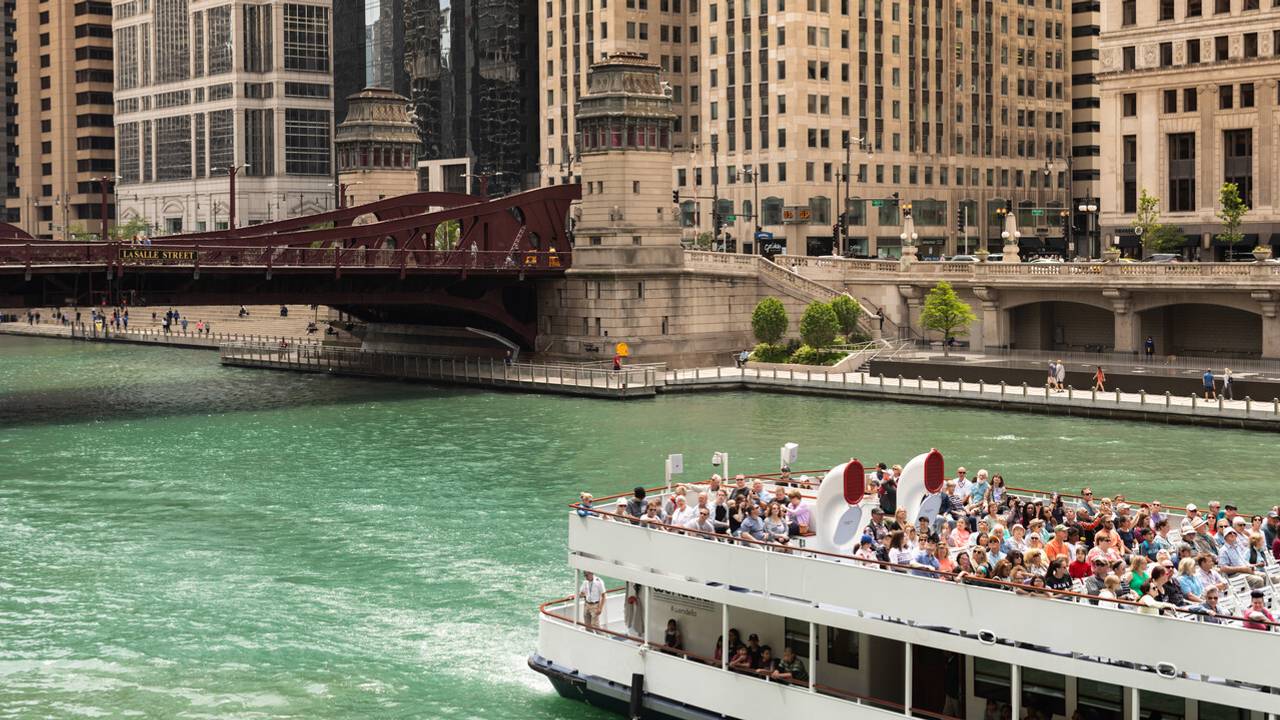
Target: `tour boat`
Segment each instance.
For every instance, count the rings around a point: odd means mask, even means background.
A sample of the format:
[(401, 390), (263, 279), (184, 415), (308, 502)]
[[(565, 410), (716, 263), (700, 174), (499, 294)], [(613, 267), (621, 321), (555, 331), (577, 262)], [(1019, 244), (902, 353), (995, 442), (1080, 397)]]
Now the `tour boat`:
[[(538, 645), (527, 664), (547, 677), (560, 695), (638, 718), (777, 720), (918, 717), (946, 720), (1272, 720), (1280, 716), (1280, 673), (1271, 664), (1280, 649), (1280, 633), (1241, 627), (1239, 622), (1205, 622), (1203, 616), (1145, 614), (1123, 600), (1109, 607), (1092, 604), (1080, 591), (1026, 593), (1026, 586), (919, 576), (889, 563), (856, 559), (851, 555), (875, 504), (860, 463), (849, 461), (816, 476), (803, 500), (813, 516), (812, 535), (783, 546), (643, 522), (617, 513), (617, 496), (572, 505), (567, 513), (569, 562), (575, 572), (574, 595), (541, 605)], [(731, 669), (727, 653), (717, 653), (717, 641), (735, 632), (743, 643), (754, 634), (777, 655), (790, 646), (805, 672), (790, 680)], [(934, 450), (907, 463), (898, 488), (899, 503), (912, 523), (936, 510), (944, 476), (942, 455)], [(578, 590), (587, 571), (609, 582), (598, 626), (588, 626)], [(668, 621), (675, 620), (682, 647), (665, 646)], [(649, 491), (650, 499), (671, 493), (669, 458), (667, 484)], [(1035, 491), (1011, 489), (1014, 494), (1048, 497)], [(757, 475), (772, 486), (779, 475)], [(706, 481), (685, 484), (696, 492)]]

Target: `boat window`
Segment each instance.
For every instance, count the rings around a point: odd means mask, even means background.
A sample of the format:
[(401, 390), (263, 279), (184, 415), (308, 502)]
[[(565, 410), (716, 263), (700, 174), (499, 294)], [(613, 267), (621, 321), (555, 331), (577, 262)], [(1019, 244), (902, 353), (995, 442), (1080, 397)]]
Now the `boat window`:
[(1252, 716), (1251, 711), (1241, 708), (1237, 708), (1201, 701), (1198, 704), (1198, 718), (1201, 720), (1249, 720)]
[(809, 645), (810, 641), (809, 634), (810, 625), (807, 621), (785, 618), (785, 645), (792, 648), (798, 657), (803, 658), (807, 662), (809, 655)]
[(1021, 672), (1022, 694), (1022, 706), (1030, 710), (1038, 711), (1038, 717), (1049, 718), (1055, 715), (1066, 717), (1066, 683), (1064, 675), (1024, 667)]
[(1010, 664), (974, 657), (974, 694), (978, 697), (985, 698), (990, 706), (992, 703), (1008, 705), (1011, 701), (1010, 690)]
[(1121, 686), (1079, 678), (1077, 682), (1077, 704), (1080, 709), (1085, 710), (1085, 717), (1091, 717), (1097, 720), (1124, 720), (1124, 713), (1123, 690)]
[(855, 669), (859, 669), (859, 633), (852, 631), (834, 627), (827, 627), (827, 663)]
[(1140, 720), (1184, 720), (1186, 713), (1186, 700), (1182, 697), (1177, 697), (1161, 693), (1141, 690), (1139, 699), (1140, 713)]

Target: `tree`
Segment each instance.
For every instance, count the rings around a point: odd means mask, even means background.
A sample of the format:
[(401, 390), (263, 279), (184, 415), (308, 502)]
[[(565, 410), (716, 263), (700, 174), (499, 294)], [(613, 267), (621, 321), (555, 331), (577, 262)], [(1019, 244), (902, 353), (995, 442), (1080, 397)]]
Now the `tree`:
[[(148, 235), (150, 231), (150, 226), (142, 217), (134, 216), (124, 223), (115, 225), (110, 228), (110, 234), (114, 240), (128, 242), (136, 235)], [(88, 233), (91, 235), (96, 235), (96, 233)]]
[(1142, 246), (1150, 252), (1175, 251), (1184, 246), (1185, 240), (1178, 226), (1160, 223), (1159, 198), (1148, 193), (1144, 188), (1141, 192), (1134, 221), (1131, 226), (1139, 236)]
[(447, 220), (436, 226), (433, 242), (434, 249), (438, 251), (449, 251), (455, 249), (460, 237), (461, 226), (459, 220)]
[(847, 336), (854, 335), (858, 328), (858, 323), (862, 310), (861, 305), (850, 296), (842, 294), (838, 296), (831, 302), (831, 306), (837, 318), (840, 333)]
[(800, 332), (803, 343), (813, 348), (824, 348), (831, 345), (840, 328), (840, 324), (835, 311), (830, 303), (815, 301), (808, 305), (802, 317), (800, 324)]
[(926, 328), (943, 333), (944, 355), (949, 354), (948, 340), (956, 334), (965, 334), (967, 325), (977, 319), (971, 307), (959, 298), (950, 284), (941, 280), (926, 296), (921, 316), (921, 322)]
[(762, 299), (754, 309), (751, 320), (753, 333), (758, 341), (772, 345), (776, 344), (780, 341), (787, 330), (789, 322), (785, 307), (781, 301), (775, 297), (770, 296)]
[(1221, 186), (1219, 199), (1220, 209), (1217, 214), (1223, 224), (1223, 232), (1218, 235), (1219, 239), (1228, 244), (1233, 246), (1243, 240), (1243, 235), (1240, 231), (1244, 215), (1248, 213), (1249, 209), (1239, 194), (1239, 187), (1234, 183), (1227, 182)]

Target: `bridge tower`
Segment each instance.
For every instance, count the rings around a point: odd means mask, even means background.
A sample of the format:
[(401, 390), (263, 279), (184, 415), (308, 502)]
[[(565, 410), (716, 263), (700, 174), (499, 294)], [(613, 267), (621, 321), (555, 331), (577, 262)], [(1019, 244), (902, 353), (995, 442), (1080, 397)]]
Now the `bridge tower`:
[(634, 53), (617, 53), (590, 67), (587, 92), (577, 101), (576, 120), (583, 189), (580, 218), (575, 229), (575, 267), (581, 269), (609, 267), (622, 268), (677, 266), (683, 263), (676, 206), (672, 201), (673, 176), (672, 137), (674, 118), (669, 91), (660, 78), (661, 67)]

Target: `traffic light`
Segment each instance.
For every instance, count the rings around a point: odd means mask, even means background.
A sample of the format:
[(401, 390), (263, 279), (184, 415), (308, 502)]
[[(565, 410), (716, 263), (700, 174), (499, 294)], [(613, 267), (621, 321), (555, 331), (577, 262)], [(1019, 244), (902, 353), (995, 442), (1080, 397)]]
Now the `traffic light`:
[(717, 211), (713, 211), (712, 215), (713, 223), (713, 234), (716, 238), (719, 236), (723, 228), (724, 224), (722, 216)]
[(1060, 211), (1060, 227), (1063, 237), (1067, 237), (1070, 223), (1070, 211), (1065, 209)]
[(680, 204), (679, 195), (679, 190), (672, 190), (672, 200), (673, 204)]
[(961, 207), (957, 207), (956, 214), (956, 222), (957, 232), (962, 235), (966, 232), (965, 224), (964, 209)]
[(840, 225), (837, 221), (837, 223), (833, 224), (832, 231), (833, 238), (840, 238)]

